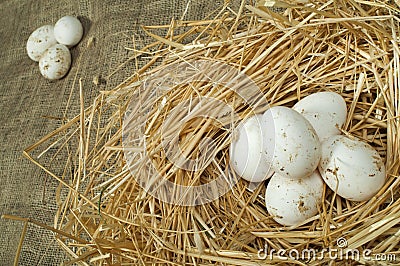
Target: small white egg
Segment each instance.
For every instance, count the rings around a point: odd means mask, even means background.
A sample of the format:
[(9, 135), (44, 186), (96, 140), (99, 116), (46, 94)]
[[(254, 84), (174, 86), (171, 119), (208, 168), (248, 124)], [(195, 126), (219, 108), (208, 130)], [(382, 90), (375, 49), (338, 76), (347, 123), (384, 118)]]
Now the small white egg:
[(340, 94), (333, 92), (319, 92), (310, 95), (302, 99), (293, 106), (293, 109), (302, 114), (312, 125), (316, 131), (320, 140), (322, 141), (327, 138), (334, 135), (338, 135), (341, 133), (339, 129), (343, 126), (346, 120), (347, 110), (345, 101)]
[(61, 44), (63, 44), (69, 47), (71, 47), (77, 44), (82, 39), (83, 33), (83, 27), (81, 23), (76, 17), (70, 16), (65, 16), (63, 17), (57, 21), (54, 27), (54, 34), (57, 41)]
[(45, 25), (41, 27), (32, 32), (27, 41), (26, 48), (29, 57), (34, 61), (38, 62), (39, 60), (47, 49), (52, 46), (56, 44), (57, 42), (54, 35), (54, 27), (51, 25)]
[(341, 135), (328, 138), (322, 145), (322, 155), (319, 167), (319, 170), (326, 184), (341, 197), (354, 201), (363, 201), (371, 198), (381, 189), (385, 182), (385, 166), (382, 159), (377, 151), (373, 147), (366, 143), (358, 140), (354, 140)]
[(255, 115), (240, 123), (238, 127), (235, 129), (230, 147), (230, 163), (235, 172), (244, 179), (251, 182), (261, 182), (270, 177), (273, 173), (271, 168), (267, 161), (263, 152), (263, 139), (261, 133), (261, 123), (262, 115)]
[(269, 109), (263, 114), (262, 126), (264, 141), (263, 147), (267, 160), (271, 165), (274, 171), (284, 176), (294, 178), (299, 178), (310, 175), (317, 167), (321, 156), (321, 144), (317, 135), (311, 124), (299, 113), (288, 107), (277, 106)]
[(318, 206), (322, 203), (323, 187), (323, 181), (318, 171), (314, 171), (310, 176), (301, 178), (294, 179), (285, 177), (276, 173), (271, 178), (267, 186), (265, 197), (265, 201), (268, 212), (276, 222), (282, 225), (289, 226), (297, 225), (316, 215), (318, 212)]
[(40, 58), (39, 63), (39, 68), (42, 75), (46, 78), (52, 80), (60, 79), (66, 75), (70, 68), (71, 64), (71, 55), (69, 49), (64, 45), (60, 44), (56, 44), (48, 49), (47, 50), (44, 55)]

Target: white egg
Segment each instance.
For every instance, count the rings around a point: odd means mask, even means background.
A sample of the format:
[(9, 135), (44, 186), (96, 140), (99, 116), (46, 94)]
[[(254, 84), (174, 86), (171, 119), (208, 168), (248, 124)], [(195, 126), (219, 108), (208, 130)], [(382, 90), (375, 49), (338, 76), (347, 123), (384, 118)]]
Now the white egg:
[(322, 201), (323, 189), (323, 181), (318, 171), (314, 171), (312, 174), (306, 177), (294, 179), (285, 177), (276, 173), (270, 179), (266, 190), (265, 201), (268, 212), (277, 223), (287, 226), (297, 225), (316, 215), (318, 212), (318, 207)]
[(288, 107), (277, 106), (269, 109), (263, 114), (262, 127), (263, 131), (264, 143), (263, 147), (267, 160), (271, 165), (274, 171), (284, 176), (294, 178), (299, 178), (310, 175), (317, 167), (321, 156), (321, 144), (315, 131), (310, 123), (299, 113)]
[(385, 167), (382, 159), (377, 151), (370, 145), (361, 141), (351, 139), (345, 136), (333, 136), (322, 143), (322, 156), (319, 167), (320, 172), (327, 185), (340, 196), (347, 199), (355, 201), (363, 201), (371, 198), (381, 189), (385, 182)]
[(57, 21), (54, 27), (54, 34), (57, 41), (61, 44), (63, 44), (69, 47), (71, 47), (77, 44), (82, 39), (83, 33), (83, 27), (81, 23), (76, 17), (70, 16), (65, 16), (63, 17)]
[(312, 125), (316, 131), (320, 140), (322, 141), (327, 138), (334, 135), (338, 135), (341, 133), (339, 129), (343, 126), (346, 120), (347, 112), (346, 103), (342, 96), (334, 92), (319, 92), (310, 95), (302, 99), (293, 106), (293, 109), (302, 114)]
[(39, 61), (39, 60), (47, 49), (52, 46), (56, 44), (57, 42), (54, 35), (54, 27), (51, 25), (45, 25), (35, 30), (29, 37), (27, 41), (26, 48), (28, 55), (31, 59), (37, 62)]
[(52, 80), (60, 79), (66, 75), (70, 68), (71, 64), (71, 55), (69, 49), (64, 45), (60, 44), (56, 44), (48, 49), (45, 53), (40, 59), (39, 64), (39, 68), (42, 75), (46, 78)]
[(263, 152), (263, 139), (261, 133), (261, 121), (262, 115), (255, 115), (240, 123), (236, 130), (235, 129), (230, 147), (230, 164), (237, 174), (247, 181), (256, 182), (261, 182), (270, 177), (273, 173), (271, 168), (267, 161)]

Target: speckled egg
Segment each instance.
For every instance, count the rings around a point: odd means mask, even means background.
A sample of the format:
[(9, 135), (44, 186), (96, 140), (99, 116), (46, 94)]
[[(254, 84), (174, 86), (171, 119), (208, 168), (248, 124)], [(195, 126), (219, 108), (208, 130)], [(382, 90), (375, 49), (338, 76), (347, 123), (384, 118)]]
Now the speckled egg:
[(69, 47), (71, 47), (77, 44), (82, 39), (83, 33), (83, 27), (81, 23), (76, 17), (70, 16), (64, 16), (57, 21), (54, 27), (54, 34), (57, 41), (61, 44), (63, 44)]
[(241, 122), (236, 129), (235, 129), (230, 147), (230, 163), (235, 172), (244, 179), (251, 182), (261, 182), (272, 176), (273, 172), (270, 165), (267, 161), (263, 152), (263, 139), (261, 133), (261, 123), (262, 115), (255, 115)]
[(46, 78), (51, 80), (55, 80), (60, 79), (66, 75), (70, 68), (71, 64), (71, 55), (69, 49), (64, 45), (60, 44), (56, 44), (48, 49), (45, 53), (40, 59), (39, 64), (39, 68), (42, 75)]
[(364, 142), (344, 136), (332, 136), (322, 143), (322, 156), (319, 167), (319, 170), (326, 184), (341, 197), (354, 201), (363, 201), (371, 198), (381, 189), (385, 182), (385, 165), (379, 153), (371, 146)]
[(310, 95), (302, 99), (293, 106), (293, 109), (302, 114), (312, 125), (321, 141), (332, 136), (341, 134), (339, 129), (343, 126), (346, 120), (347, 112), (346, 104), (344, 98), (340, 94), (333, 92), (319, 92)]
[(54, 27), (51, 25), (45, 25), (35, 30), (29, 37), (27, 41), (26, 48), (28, 56), (34, 61), (38, 62), (47, 49), (56, 44), (57, 42), (54, 35)]
[(267, 160), (271, 165), (274, 171), (280, 175), (292, 178), (299, 178), (310, 175), (317, 167), (321, 156), (321, 144), (317, 135), (311, 124), (300, 114), (291, 108), (280, 106), (269, 108), (263, 115), (262, 125), (264, 141), (263, 147)]
[(318, 213), (318, 206), (322, 203), (323, 187), (323, 181), (318, 171), (314, 171), (310, 176), (294, 179), (288, 178), (276, 173), (272, 176), (267, 186), (265, 197), (265, 201), (268, 213), (270, 214), (275, 221), (282, 225), (291, 226), (301, 224)]

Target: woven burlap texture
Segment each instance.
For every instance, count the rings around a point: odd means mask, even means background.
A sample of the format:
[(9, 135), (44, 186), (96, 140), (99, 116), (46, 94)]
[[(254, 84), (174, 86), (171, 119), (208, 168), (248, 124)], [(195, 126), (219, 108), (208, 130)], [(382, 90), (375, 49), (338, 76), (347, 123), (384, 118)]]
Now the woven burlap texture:
[[(223, 1), (181, 0), (167, 0), (153, 1), (139, 0), (95, 1), (87, 0), (75, 1), (8, 0), (0, 2), (0, 107), (0, 134), (1, 138), (0, 173), (0, 215), (9, 214), (32, 218), (40, 222), (52, 225), (56, 208), (54, 199), (57, 182), (46, 176), (46, 174), (22, 156), (23, 149), (34, 143), (46, 134), (61, 125), (60, 120), (48, 118), (62, 118), (72, 89), (73, 90), (69, 111), (66, 117), (70, 118), (79, 111), (79, 88), (77, 80), (82, 79), (87, 106), (100, 91), (111, 89), (133, 73), (135, 65), (134, 61), (126, 63), (116, 74), (107, 79), (109, 75), (123, 63), (128, 61), (132, 54), (126, 47), (133, 47), (133, 38), (139, 48), (152, 40), (140, 30), (140, 25), (154, 25), (170, 23), (171, 18), (180, 19), (188, 5), (185, 19), (200, 19), (223, 5)], [(84, 24), (85, 34), (82, 42), (71, 50), (73, 59), (72, 67), (68, 75), (62, 80), (51, 82), (41, 77), (37, 64), (29, 59), (25, 51), (26, 41), (33, 30), (45, 24), (53, 24), (64, 15), (77, 15)], [(22, 249), (19, 265), (58, 265), (69, 258), (59, 249), (53, 237), (52, 233), (30, 224)], [(12, 265), (23, 224), (7, 220), (0, 220), (0, 265)], [(93, 81), (94, 77), (100, 77), (100, 82), (96, 85)], [(94, 41), (88, 48), (87, 43), (92, 37)], [(55, 162), (62, 169), (63, 161)]]

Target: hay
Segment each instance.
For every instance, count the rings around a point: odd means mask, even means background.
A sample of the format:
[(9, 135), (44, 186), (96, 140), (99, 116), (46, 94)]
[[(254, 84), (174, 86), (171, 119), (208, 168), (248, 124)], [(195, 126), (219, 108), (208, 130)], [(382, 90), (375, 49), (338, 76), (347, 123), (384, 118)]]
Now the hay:
[[(280, 1), (260, 1), (258, 6), (245, 6), (243, 1), (241, 12), (235, 13), (225, 6), (216, 18), (205, 21), (174, 21), (168, 26), (143, 27), (155, 39), (155, 43), (138, 52), (137, 56), (150, 56), (149, 62), (114, 90), (102, 92), (87, 109), (81, 104), (81, 113), (25, 151), (25, 155), (60, 183), (57, 192), (58, 209), (53, 228), (58, 243), (72, 259), (64, 265), (126, 265), (130, 264), (157, 265), (253, 265), (282, 263), (325, 265), (333, 259), (324, 250), (338, 247), (338, 240), (347, 242), (342, 247), (360, 251), (371, 250), (372, 254), (395, 254), (400, 260), (400, 200), (398, 196), (400, 156), (399, 117), (399, 28), (398, 9), (387, 2), (349, 1), (336, 1), (290, 4)], [(269, 104), (291, 106), (305, 96), (318, 91), (336, 91), (345, 98), (348, 108), (348, 118), (342, 133), (359, 138), (374, 146), (385, 159), (387, 174), (386, 184), (371, 200), (358, 203), (341, 199), (326, 187), (319, 214), (300, 225), (286, 228), (274, 222), (266, 210), (263, 201), (264, 185), (249, 190), (247, 182), (241, 180), (225, 194), (212, 202), (195, 206), (182, 206), (166, 203), (145, 192), (131, 173), (151, 179), (161, 172), (172, 184), (193, 185), (207, 184), (217, 177), (236, 178), (230, 169), (227, 149), (233, 127), (243, 117), (265, 111)], [(250, 103), (225, 86), (204, 81), (201, 77), (223, 77), (227, 72), (234, 78), (245, 73), (260, 89), (265, 99), (249, 94)], [(172, 146), (178, 145), (189, 159), (196, 159), (201, 154), (207, 154), (206, 160), (201, 162), (205, 167), (200, 171), (183, 170), (173, 166), (168, 157), (177, 154), (163, 149), (164, 136)], [(290, 255), (260, 257), (259, 250), (268, 253), (282, 249), (300, 251), (312, 248), (318, 253), (308, 260), (294, 260)], [(193, 67), (193, 76), (198, 75), (200, 81), (175, 84), (182, 63)], [(182, 112), (187, 109), (207, 112), (217, 117), (218, 121), (209, 117), (199, 117), (190, 120), (181, 128)], [(195, 99), (200, 96), (220, 100), (232, 109), (219, 110), (211, 103), (207, 105)], [(155, 76), (161, 79), (170, 79), (168, 90), (149, 85)], [(63, 173), (53, 172), (51, 163), (61, 157), (66, 167)], [(195, 68), (199, 59), (213, 62), (207, 70)], [(214, 149), (204, 150), (201, 141), (207, 138), (214, 140)], [(150, 33), (155, 27), (168, 29), (167, 35), (163, 37)], [(175, 197), (179, 192), (161, 190), (157, 197)], [(135, 146), (124, 146), (123, 137), (124, 131)], [(190, 104), (171, 116), (167, 116), (183, 102)], [(372, 263), (364, 256), (352, 259), (361, 263)], [(165, 135), (161, 135), (164, 121), (170, 122)], [(283, 13), (276, 13), (270, 10), (271, 6), (283, 8)], [(187, 200), (201, 200), (202, 195), (189, 195)], [(133, 158), (130, 163), (136, 163), (134, 169), (129, 169), (126, 158)], [(123, 125), (126, 112), (131, 118), (129, 125)], [(227, 64), (238, 72), (224, 71)], [(153, 164), (155, 171), (149, 172), (149, 164)], [(148, 154), (146, 161), (141, 155)], [(125, 157), (127, 151), (132, 157)]]

